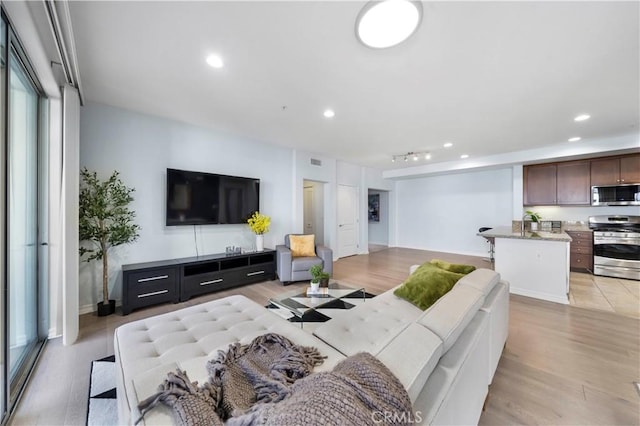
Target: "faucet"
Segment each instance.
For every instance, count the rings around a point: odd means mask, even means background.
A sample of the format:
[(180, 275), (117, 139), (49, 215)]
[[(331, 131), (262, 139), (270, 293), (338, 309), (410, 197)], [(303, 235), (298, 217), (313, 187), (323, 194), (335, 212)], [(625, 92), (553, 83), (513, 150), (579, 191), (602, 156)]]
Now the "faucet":
[(529, 218), (531, 217), (530, 214), (526, 213), (525, 213), (522, 218), (521, 223), (521, 236), (524, 236), (525, 234), (525, 220), (528, 216)]

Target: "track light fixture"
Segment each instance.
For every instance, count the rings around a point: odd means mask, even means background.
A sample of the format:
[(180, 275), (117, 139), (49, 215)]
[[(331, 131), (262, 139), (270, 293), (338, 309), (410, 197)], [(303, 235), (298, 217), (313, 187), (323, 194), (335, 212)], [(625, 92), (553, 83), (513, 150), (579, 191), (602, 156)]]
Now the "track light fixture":
[(392, 162), (396, 162), (396, 160), (400, 160), (401, 159), (407, 163), (410, 159), (414, 161), (418, 161), (421, 158), (425, 158), (423, 159), (427, 160), (431, 159), (431, 153), (426, 151), (422, 151), (424, 152), (408, 152), (404, 154), (392, 155)]

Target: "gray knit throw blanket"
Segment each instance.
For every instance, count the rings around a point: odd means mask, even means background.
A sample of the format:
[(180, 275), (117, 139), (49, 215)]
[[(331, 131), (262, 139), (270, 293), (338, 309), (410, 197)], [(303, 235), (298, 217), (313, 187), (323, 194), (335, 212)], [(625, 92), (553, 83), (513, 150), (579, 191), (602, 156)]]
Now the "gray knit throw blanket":
[(325, 359), (316, 348), (296, 345), (285, 337), (274, 333), (269, 333), (255, 338), (249, 345), (242, 345), (238, 343), (231, 345), (226, 353), (219, 351), (217, 359), (208, 361), (207, 367), (212, 385), (221, 390), (221, 400), (218, 407), (218, 411), (222, 419), (240, 415), (252, 407), (258, 401), (265, 402), (280, 401), (287, 393), (287, 388), (297, 380), (310, 374), (314, 367), (323, 363)]
[(368, 353), (357, 354), (342, 361), (330, 372), (311, 374), (313, 367), (322, 363), (323, 359), (317, 349), (295, 345), (284, 337), (276, 334), (266, 334), (255, 339), (248, 345), (232, 344), (227, 353), (220, 351), (216, 360), (210, 360), (207, 366), (210, 375), (209, 382), (200, 387), (190, 382), (185, 372), (169, 373), (167, 380), (159, 387), (159, 392), (139, 404), (141, 413), (145, 413), (160, 403), (172, 407), (176, 425), (221, 425), (225, 419), (227, 425), (302, 425), (313, 424), (342, 425), (349, 424), (360, 425), (377, 423), (402, 423), (410, 418), (411, 405), (407, 392), (397, 378), (379, 361)]

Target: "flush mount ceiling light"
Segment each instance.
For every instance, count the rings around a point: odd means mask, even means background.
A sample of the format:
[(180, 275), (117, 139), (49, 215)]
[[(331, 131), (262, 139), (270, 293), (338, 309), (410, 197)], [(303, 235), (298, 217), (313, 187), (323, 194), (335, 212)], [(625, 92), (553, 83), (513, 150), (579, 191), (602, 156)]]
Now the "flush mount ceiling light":
[(574, 121), (579, 122), (588, 120), (590, 117), (590, 115), (586, 114), (582, 114), (577, 116), (574, 118)]
[(417, 30), (422, 18), (422, 5), (420, 1), (397, 0), (387, 0), (379, 1), (375, 0), (367, 3), (358, 16), (356, 23), (356, 36), (364, 45), (374, 48), (386, 48), (394, 46), (402, 42), (411, 36)]
[(573, 137), (568, 139), (569, 142), (576, 142), (581, 140), (581, 137)]
[(324, 111), (323, 115), (327, 118), (333, 118), (335, 116), (335, 112), (333, 110), (329, 109), (328, 109)]
[(397, 160), (401, 159), (406, 162), (410, 159), (414, 160), (412, 161), (417, 161), (422, 157), (427, 160), (431, 159), (431, 155), (430, 152), (426, 152), (422, 151), (424, 152), (408, 152), (405, 154), (392, 155), (392, 162), (396, 162)]
[(210, 54), (212, 55), (207, 56), (206, 60), (207, 64), (214, 68), (221, 68), (225, 65), (221, 57), (215, 54)]

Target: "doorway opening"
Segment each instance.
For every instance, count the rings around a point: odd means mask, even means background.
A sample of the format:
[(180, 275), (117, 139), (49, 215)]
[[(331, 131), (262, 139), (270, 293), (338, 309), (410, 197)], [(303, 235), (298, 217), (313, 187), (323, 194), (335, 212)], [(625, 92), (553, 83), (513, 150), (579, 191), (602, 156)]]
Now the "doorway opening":
[(389, 244), (389, 192), (384, 190), (368, 189), (368, 249), (369, 253), (383, 250), (388, 248)]
[(303, 230), (304, 234), (315, 234), (315, 243), (318, 245), (325, 245), (325, 215), (324, 208), (325, 202), (324, 198), (325, 184), (326, 183), (308, 180), (303, 180)]

